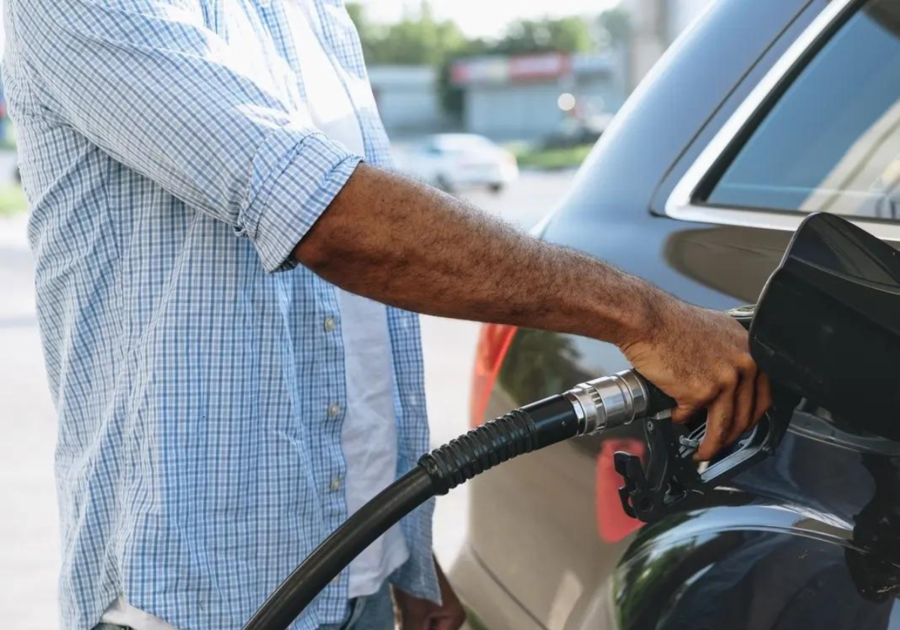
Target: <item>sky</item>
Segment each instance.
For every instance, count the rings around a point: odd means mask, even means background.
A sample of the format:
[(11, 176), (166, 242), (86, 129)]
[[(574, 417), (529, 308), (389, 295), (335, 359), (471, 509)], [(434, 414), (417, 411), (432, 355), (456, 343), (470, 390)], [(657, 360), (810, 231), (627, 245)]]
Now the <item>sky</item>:
[[(558, 17), (570, 15), (595, 15), (618, 4), (618, 0), (430, 0), (437, 18), (454, 20), (467, 35), (474, 36), (496, 37), (502, 35), (505, 26), (512, 20), (525, 18), (538, 18), (546, 16)], [(403, 14), (404, 8), (417, 9), (420, 5), (420, 0), (355, 0), (365, 6), (367, 14), (371, 19), (386, 22), (397, 21)]]

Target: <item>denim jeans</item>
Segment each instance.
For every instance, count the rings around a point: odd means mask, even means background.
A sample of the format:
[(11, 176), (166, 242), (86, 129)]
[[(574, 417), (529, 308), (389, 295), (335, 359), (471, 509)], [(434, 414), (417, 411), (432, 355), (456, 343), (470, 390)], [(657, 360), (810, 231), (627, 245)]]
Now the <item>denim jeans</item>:
[[(320, 630), (394, 630), (395, 626), (392, 600), (389, 586), (385, 584), (378, 593), (371, 596), (358, 598), (351, 601), (348, 606), (348, 620), (342, 624), (320, 626)], [(132, 630), (124, 627), (106, 624), (99, 624), (93, 630)]]

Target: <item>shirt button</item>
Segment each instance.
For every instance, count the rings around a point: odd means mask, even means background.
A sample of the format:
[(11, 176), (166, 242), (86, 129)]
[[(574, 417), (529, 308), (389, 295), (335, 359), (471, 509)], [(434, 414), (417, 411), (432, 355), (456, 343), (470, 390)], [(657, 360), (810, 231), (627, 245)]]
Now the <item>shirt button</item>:
[(324, 330), (327, 332), (332, 332), (336, 328), (337, 324), (335, 318), (331, 317), (327, 317), (324, 321)]
[(332, 492), (336, 492), (341, 489), (342, 481), (339, 476), (332, 479), (330, 484), (330, 488)]
[(341, 411), (341, 407), (337, 404), (331, 404), (328, 409), (328, 413), (329, 417), (335, 418), (339, 415)]

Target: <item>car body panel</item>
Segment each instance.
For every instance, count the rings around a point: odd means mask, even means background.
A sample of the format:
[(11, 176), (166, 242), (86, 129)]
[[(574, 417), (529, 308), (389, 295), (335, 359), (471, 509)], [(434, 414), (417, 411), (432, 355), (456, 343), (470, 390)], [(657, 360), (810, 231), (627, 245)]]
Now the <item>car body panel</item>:
[(896, 531), (900, 481), (897, 458), (863, 453), (788, 433), (776, 457), (741, 475), (719, 505), (672, 516), (642, 531), (611, 578), (615, 586), (614, 607), (619, 629), (644, 629), (751, 628), (787, 630), (806, 627), (834, 630), (900, 629), (900, 611), (896, 598), (897, 566), (885, 567), (885, 555), (896, 555), (896, 545), (885, 534)]
[(795, 630), (801, 628), (826, 628), (830, 630), (885, 630), (898, 628), (896, 601), (876, 602), (868, 600), (857, 592), (846, 559), (847, 551), (838, 544), (803, 535), (746, 529), (722, 530), (681, 538), (664, 548), (659, 546), (648, 548), (624, 561), (614, 579), (616, 586), (613, 596), (620, 630), (710, 630), (724, 628), (731, 630)]
[[(508, 463), (472, 482), (470, 529), (465, 556), (476, 559), (508, 595), (500, 605), (476, 584), (458, 582), (468, 604), (481, 616), (498, 620), (491, 630), (509, 629), (490, 608), (515, 604), (546, 629), (631, 630), (657, 628), (784, 630), (802, 622), (812, 628), (900, 628), (892, 597), (896, 569), (890, 537), (870, 523), (898, 523), (887, 506), (900, 503), (897, 450), (893, 444), (875, 443), (813, 408), (799, 413), (776, 456), (735, 479), (730, 490), (713, 494), (698, 511), (671, 516), (652, 527), (633, 532), (621, 521), (621, 507), (608, 496), (620, 481), (609, 463), (612, 445), (639, 453), (642, 440), (639, 427), (627, 427), (603, 436), (573, 440)], [(719, 0), (669, 52), (631, 98), (589, 156), (560, 210), (544, 225), (544, 239), (579, 249), (652, 281), (691, 303), (722, 310), (755, 301), (767, 277), (780, 261), (791, 234), (781, 231), (678, 221), (662, 215), (666, 198), (702, 149), (783, 52), (827, 4), (825, 0)], [(584, 338), (520, 329), (510, 345), (483, 420), (589, 379), (628, 368), (628, 363), (616, 347)], [(826, 614), (839, 625), (816, 625)], [(878, 584), (863, 585), (865, 574), (874, 575)], [(875, 567), (871, 558), (890, 561)], [(873, 591), (889, 598), (879, 603)]]
[(453, 578), (455, 591), (463, 602), (490, 601), (493, 605), (486, 607), (481, 607), (476, 611), (469, 608), (467, 630), (488, 630), (496, 628), (515, 628), (519, 630), (544, 630), (541, 622), (530, 614), (504, 587), (490, 572), (470, 548), (465, 548), (456, 560), (453, 567)]

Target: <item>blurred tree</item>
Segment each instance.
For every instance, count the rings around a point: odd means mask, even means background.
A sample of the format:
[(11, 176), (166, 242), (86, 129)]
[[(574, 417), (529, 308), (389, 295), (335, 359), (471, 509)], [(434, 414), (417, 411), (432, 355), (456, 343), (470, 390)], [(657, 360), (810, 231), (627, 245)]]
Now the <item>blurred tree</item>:
[(461, 121), (465, 105), (464, 91), (458, 86), (453, 84), (451, 80), (452, 66), (457, 57), (450, 57), (443, 63), (439, 69), (438, 86), (440, 103), (443, 110), (447, 115), (458, 122)]
[(630, 20), (628, 12), (621, 8), (617, 8), (605, 11), (600, 15), (599, 20), (604, 39), (603, 46), (606, 47), (618, 47), (616, 46), (627, 44), (631, 35), (631, 30)]
[(348, 3), (347, 8), (359, 32), (367, 64), (428, 65), (441, 66), (449, 56), (467, 48), (469, 42), (453, 21), (439, 21), (434, 19), (430, 3), (426, 1), (422, 3), (422, 7), (418, 16), (408, 15), (398, 22), (387, 26), (372, 24), (367, 20), (364, 7), (357, 3)]
[(453, 21), (435, 21), (430, 3), (426, 0), (422, 5), (418, 16), (407, 14), (400, 22), (386, 26), (372, 23), (368, 20), (363, 6), (352, 2), (347, 4), (347, 9), (359, 32), (365, 59), (368, 64), (433, 65), (439, 69), (439, 88), (442, 105), (447, 113), (458, 116), (462, 112), (463, 100), (461, 91), (450, 83), (450, 71), (452, 60), (480, 52), (484, 47), (483, 42), (468, 40)]
[(593, 46), (589, 23), (580, 17), (566, 17), (557, 19), (523, 20), (512, 23), (508, 28), (506, 34), (492, 48), (491, 53), (514, 54), (548, 52), (552, 51), (568, 53), (588, 52)]
[(451, 54), (465, 48), (467, 41), (453, 22), (436, 22), (428, 18), (421, 20), (404, 20), (387, 28), (386, 36), (378, 40), (373, 46), (373, 63), (416, 64), (439, 65)]

